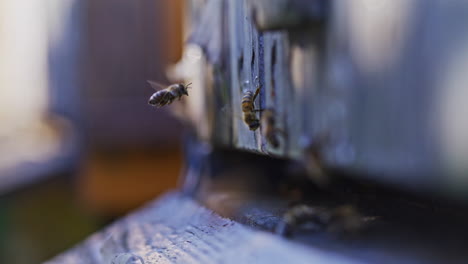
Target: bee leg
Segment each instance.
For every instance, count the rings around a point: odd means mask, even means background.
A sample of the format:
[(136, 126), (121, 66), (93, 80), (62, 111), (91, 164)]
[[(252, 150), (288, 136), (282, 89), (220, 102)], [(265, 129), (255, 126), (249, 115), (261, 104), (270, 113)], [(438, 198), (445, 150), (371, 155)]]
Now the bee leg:
[(165, 100), (166, 102), (166, 104), (171, 104), (175, 98), (171, 95), (173, 94), (168, 93), (166, 96)]
[(255, 92), (254, 96), (253, 97), (252, 102), (254, 102), (255, 101), (257, 96), (258, 96), (259, 92), (260, 92), (261, 86), (259, 85)]

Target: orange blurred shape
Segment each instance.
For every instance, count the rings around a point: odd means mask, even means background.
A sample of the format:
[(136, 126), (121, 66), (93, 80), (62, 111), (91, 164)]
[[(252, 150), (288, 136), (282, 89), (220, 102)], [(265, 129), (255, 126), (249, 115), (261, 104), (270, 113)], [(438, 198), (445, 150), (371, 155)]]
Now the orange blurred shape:
[(181, 153), (176, 150), (160, 150), (156, 151), (138, 150), (128, 150), (126, 151), (102, 151), (92, 154), (85, 164), (83, 172), (80, 176), (79, 189), (79, 195), (86, 207), (92, 211), (102, 215), (113, 216), (120, 215), (143, 204), (144, 202), (154, 198), (170, 189), (175, 188), (176, 186), (182, 162)]

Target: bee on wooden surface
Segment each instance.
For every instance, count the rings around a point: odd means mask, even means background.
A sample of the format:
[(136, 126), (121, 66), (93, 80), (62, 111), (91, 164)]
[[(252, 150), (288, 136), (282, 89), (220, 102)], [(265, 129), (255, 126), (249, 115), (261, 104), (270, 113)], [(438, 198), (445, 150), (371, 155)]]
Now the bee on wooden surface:
[(302, 204), (293, 207), (286, 212), (276, 228), (275, 232), (283, 236), (291, 236), (298, 231), (302, 231), (307, 230), (315, 232), (327, 231), (337, 233), (354, 233), (360, 230), (364, 220), (354, 207), (349, 205), (341, 206), (333, 209), (329, 209)]
[(152, 88), (158, 91), (158, 88), (163, 88), (155, 93), (149, 98), (148, 104), (149, 104), (158, 108), (172, 103), (176, 99), (180, 100), (183, 95), (188, 96), (188, 89), (191, 83), (186, 85), (182, 83), (174, 84), (167, 86), (165, 86), (153, 81), (148, 81)]
[(270, 145), (274, 148), (278, 148), (280, 144), (279, 138), (278, 136), (283, 133), (281, 130), (276, 127), (276, 120), (275, 116), (276, 114), (274, 110), (272, 109), (265, 109), (262, 113), (261, 117), (260, 122), (262, 129), (262, 134)]
[(253, 91), (249, 91), (245, 92), (242, 98), (241, 106), (242, 106), (243, 117), (242, 118), (244, 122), (249, 128), (251, 131), (255, 131), (260, 126), (260, 122), (257, 116), (256, 112), (260, 111), (256, 109), (255, 108), (254, 102), (260, 91), (260, 86), (256, 89), (255, 94)]

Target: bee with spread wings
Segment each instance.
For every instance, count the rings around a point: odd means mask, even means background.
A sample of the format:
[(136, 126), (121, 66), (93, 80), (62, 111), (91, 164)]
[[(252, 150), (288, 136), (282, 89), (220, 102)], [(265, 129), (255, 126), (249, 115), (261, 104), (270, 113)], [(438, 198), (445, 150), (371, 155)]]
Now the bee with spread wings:
[[(171, 104), (176, 98), (180, 100), (183, 95), (188, 96), (188, 89), (191, 83), (187, 84), (186, 85), (182, 83), (174, 84), (167, 86), (165, 86), (156, 82), (147, 80), (153, 89), (157, 90), (149, 99), (148, 104), (159, 108), (160, 107)], [(157, 89), (162, 88), (161, 91)]]

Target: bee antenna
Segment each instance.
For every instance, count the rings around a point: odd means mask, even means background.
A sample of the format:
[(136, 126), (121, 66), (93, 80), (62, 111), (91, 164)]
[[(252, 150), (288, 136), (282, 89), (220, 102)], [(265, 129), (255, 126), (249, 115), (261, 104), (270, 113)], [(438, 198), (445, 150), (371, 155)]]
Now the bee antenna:
[(193, 83), (191, 82), (187, 84), (186, 83), (186, 88), (193, 88), (189, 86)]

